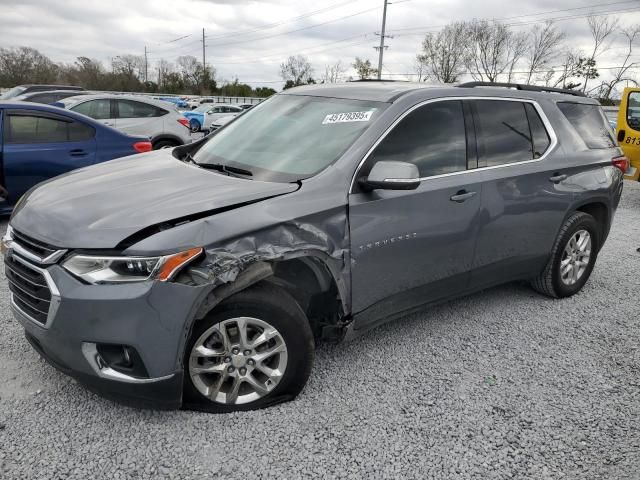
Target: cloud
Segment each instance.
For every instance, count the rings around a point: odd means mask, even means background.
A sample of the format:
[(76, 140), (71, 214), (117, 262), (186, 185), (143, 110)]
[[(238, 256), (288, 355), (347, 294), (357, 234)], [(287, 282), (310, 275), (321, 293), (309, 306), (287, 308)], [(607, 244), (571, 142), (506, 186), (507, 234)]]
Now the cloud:
[[(112, 57), (128, 53), (142, 55), (146, 45), (152, 69), (161, 58), (173, 61), (180, 55), (202, 56), (202, 27), (206, 31), (207, 62), (216, 66), (220, 78), (257, 82), (279, 82), (278, 65), (289, 55), (300, 53), (310, 57), (318, 77), (326, 64), (340, 60), (348, 66), (357, 55), (377, 62), (377, 54), (373, 47), (380, 42), (374, 33), (380, 30), (382, 2), (367, 0), (331, 0), (324, 2), (307, 0), (137, 0), (133, 9), (130, 1), (91, 2), (83, 0), (1, 0), (2, 22), (0, 46), (32, 46), (56, 61), (69, 62), (82, 55), (97, 59), (109, 64)], [(393, 2), (388, 6), (387, 31), (394, 37), (387, 39), (384, 74), (399, 78), (405, 73), (411, 73), (415, 56), (425, 33), (436, 30), (450, 21), (477, 18), (500, 18), (522, 30), (532, 28), (532, 22), (547, 18), (557, 18), (557, 25), (567, 33), (566, 45), (576, 49), (589, 49), (590, 40), (585, 18), (577, 18), (591, 11), (625, 10), (638, 5), (633, 3), (612, 5), (591, 0), (591, 5), (602, 5), (584, 10), (584, 0), (569, 0), (559, 3), (555, 0), (523, 0), (519, 2), (492, 0), (473, 2), (458, 0), (407, 0)], [(605, 53), (598, 61), (603, 66), (616, 65), (622, 50), (613, 48)], [(640, 12), (624, 12), (624, 23), (640, 22)]]

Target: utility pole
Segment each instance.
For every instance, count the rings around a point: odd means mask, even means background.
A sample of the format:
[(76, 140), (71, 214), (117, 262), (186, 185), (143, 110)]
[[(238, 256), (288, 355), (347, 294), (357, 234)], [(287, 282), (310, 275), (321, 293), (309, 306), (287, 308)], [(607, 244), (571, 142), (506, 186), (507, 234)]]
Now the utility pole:
[(381, 78), (381, 74), (383, 62), (383, 52), (386, 47), (384, 42), (385, 42), (386, 15), (387, 11), (387, 6), (388, 0), (384, 0), (382, 27), (380, 37), (380, 46), (376, 48), (379, 50), (379, 57), (378, 66), (377, 79), (380, 80)]
[(148, 61), (147, 52), (147, 48), (145, 45), (144, 50), (144, 80), (146, 84), (148, 80)]
[(205, 30), (203, 27), (202, 32), (202, 57), (203, 71), (206, 71), (206, 52), (205, 47), (206, 49), (205, 40)]

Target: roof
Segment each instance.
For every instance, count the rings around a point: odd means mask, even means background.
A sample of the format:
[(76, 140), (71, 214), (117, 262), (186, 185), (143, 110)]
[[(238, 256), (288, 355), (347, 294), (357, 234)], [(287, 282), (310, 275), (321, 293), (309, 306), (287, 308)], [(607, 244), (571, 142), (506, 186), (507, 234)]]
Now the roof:
[(81, 101), (83, 102), (96, 99), (119, 99), (139, 101), (157, 106), (166, 109), (169, 105), (173, 105), (172, 103), (161, 100), (157, 100), (147, 96), (141, 95), (130, 95), (108, 94), (92, 94), (88, 95), (82, 95), (69, 97), (59, 101), (66, 105), (71, 105)]
[(292, 88), (281, 92), (281, 94), (296, 95), (305, 95), (348, 99), (368, 101), (391, 102), (400, 96), (410, 91), (428, 88), (433, 88), (433, 86), (425, 83), (409, 82), (377, 81), (356, 81), (356, 82), (321, 84), (315, 84)]
[(429, 84), (414, 82), (375, 81), (358, 81), (354, 82), (327, 84), (315, 84), (292, 88), (280, 93), (287, 95), (304, 95), (391, 103), (403, 96), (412, 92), (423, 92), (425, 97), (452, 96), (469, 97), (487, 96), (532, 99), (550, 98), (564, 101), (599, 104), (596, 100), (586, 97), (571, 95), (566, 93), (528, 90), (501, 87), (501, 86), (478, 85), (474, 87), (461, 88), (453, 84)]

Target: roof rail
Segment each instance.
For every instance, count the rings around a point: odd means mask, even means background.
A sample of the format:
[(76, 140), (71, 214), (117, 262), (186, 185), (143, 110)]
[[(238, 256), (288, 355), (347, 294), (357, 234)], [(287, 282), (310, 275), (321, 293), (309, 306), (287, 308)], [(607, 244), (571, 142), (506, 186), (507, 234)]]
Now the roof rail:
[(486, 87), (498, 87), (513, 88), (519, 90), (527, 91), (544, 92), (559, 93), (583, 97), (587, 96), (582, 92), (574, 90), (549, 87), (512, 83), (490, 82), (473, 82), (468, 82), (456, 85), (458, 87), (463, 88)]

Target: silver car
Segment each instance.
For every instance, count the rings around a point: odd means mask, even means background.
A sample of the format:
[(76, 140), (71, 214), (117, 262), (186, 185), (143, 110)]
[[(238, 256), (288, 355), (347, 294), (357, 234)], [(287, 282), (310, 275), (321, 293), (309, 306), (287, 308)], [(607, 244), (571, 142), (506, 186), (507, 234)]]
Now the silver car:
[(217, 124), (219, 119), (226, 117), (234, 117), (244, 112), (244, 109), (239, 106), (227, 104), (218, 103), (216, 104), (209, 105), (210, 109), (206, 112), (202, 129), (207, 130), (212, 130), (213, 123)]
[(128, 134), (149, 136), (154, 149), (173, 147), (192, 142), (188, 121), (172, 104), (162, 101), (134, 95), (129, 96), (109, 94), (97, 94), (69, 97), (59, 102), (65, 108), (88, 116), (106, 125), (111, 126)]

